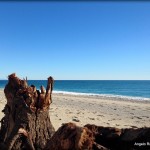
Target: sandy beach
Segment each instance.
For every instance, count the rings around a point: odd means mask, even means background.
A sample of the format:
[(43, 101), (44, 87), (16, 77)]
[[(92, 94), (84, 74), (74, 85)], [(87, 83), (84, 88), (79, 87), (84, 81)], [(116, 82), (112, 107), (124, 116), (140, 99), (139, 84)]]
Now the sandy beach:
[[(83, 126), (86, 124), (93, 124), (101, 126), (108, 126), (120, 128), (150, 127), (150, 101), (142, 101), (130, 100), (111, 98), (107, 98), (95, 96), (72, 95), (66, 94), (59, 94), (53, 93), (52, 95), (52, 99), (53, 101), (49, 109), (51, 121), (56, 130), (60, 127), (63, 123), (72, 122), (76, 123), (78, 125)], [(6, 99), (4, 93), (2, 88), (0, 91), (0, 119), (5, 115), (1, 112), (4, 107), (6, 103)]]

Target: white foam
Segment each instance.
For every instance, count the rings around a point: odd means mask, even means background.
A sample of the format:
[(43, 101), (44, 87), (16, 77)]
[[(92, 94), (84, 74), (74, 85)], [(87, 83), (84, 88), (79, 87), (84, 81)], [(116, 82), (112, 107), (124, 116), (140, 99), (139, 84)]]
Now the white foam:
[(104, 97), (109, 98), (114, 98), (127, 100), (131, 100), (146, 101), (150, 101), (150, 98), (141, 97), (127, 96), (120, 95), (106, 94), (102, 94), (88, 93), (80, 93), (76, 92), (62, 91), (53, 91), (53, 93), (63, 94), (66, 95), (64, 94), (69, 95), (80, 95), (85, 96), (83, 95), (88, 96), (93, 96), (102, 97), (106, 98)]

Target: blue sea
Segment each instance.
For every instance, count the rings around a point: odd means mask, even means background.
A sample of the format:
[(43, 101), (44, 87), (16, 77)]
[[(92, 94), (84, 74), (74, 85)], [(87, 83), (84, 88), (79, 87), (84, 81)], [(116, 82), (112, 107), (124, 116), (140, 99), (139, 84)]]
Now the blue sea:
[[(123, 98), (139, 100), (150, 100), (150, 80), (56, 80), (54, 83), (54, 93), (72, 94), (79, 95), (93, 95), (107, 97), (112, 97)], [(46, 87), (47, 81), (45, 80), (29, 80), (28, 83), (28, 85), (35, 85), (38, 89), (42, 85)], [(8, 81), (6, 80), (0, 80), (0, 88), (4, 88)]]

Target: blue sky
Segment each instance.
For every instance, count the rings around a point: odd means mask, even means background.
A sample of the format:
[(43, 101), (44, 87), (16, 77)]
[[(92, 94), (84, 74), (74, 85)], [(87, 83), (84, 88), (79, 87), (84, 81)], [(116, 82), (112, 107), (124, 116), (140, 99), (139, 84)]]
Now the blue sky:
[(0, 2), (0, 79), (6, 79), (9, 74), (16, 72), (18, 76), (22, 78), (28, 76), (28, 79), (46, 79), (51, 74), (56, 80), (63, 79), (81, 79), (118, 80), (122, 79), (129, 80), (149, 80), (150, 78), (150, 2), (19, 2)]

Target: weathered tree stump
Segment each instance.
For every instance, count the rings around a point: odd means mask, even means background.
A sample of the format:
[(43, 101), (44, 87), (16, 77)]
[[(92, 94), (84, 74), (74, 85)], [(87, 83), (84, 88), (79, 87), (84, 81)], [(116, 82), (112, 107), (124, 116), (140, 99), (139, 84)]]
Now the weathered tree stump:
[(46, 91), (42, 85), (41, 88), (41, 93), (38, 89), (37, 91), (35, 85), (28, 86), (27, 84), (27, 80), (22, 80), (18, 78), (15, 74), (11, 74), (8, 78), (8, 83), (5, 88), (4, 91), (5, 95), (7, 99), (7, 103), (3, 111), (5, 115), (2, 119), (1, 121), (0, 140), (1, 145), (0, 146), (1, 149), (11, 150), (19, 150), (26, 149), (31, 150), (38, 149), (42, 149), (46, 146), (47, 140), (51, 138), (55, 131), (54, 128), (51, 123), (49, 113), (49, 107), (52, 101), (51, 96), (53, 88), (53, 78), (49, 76)]

